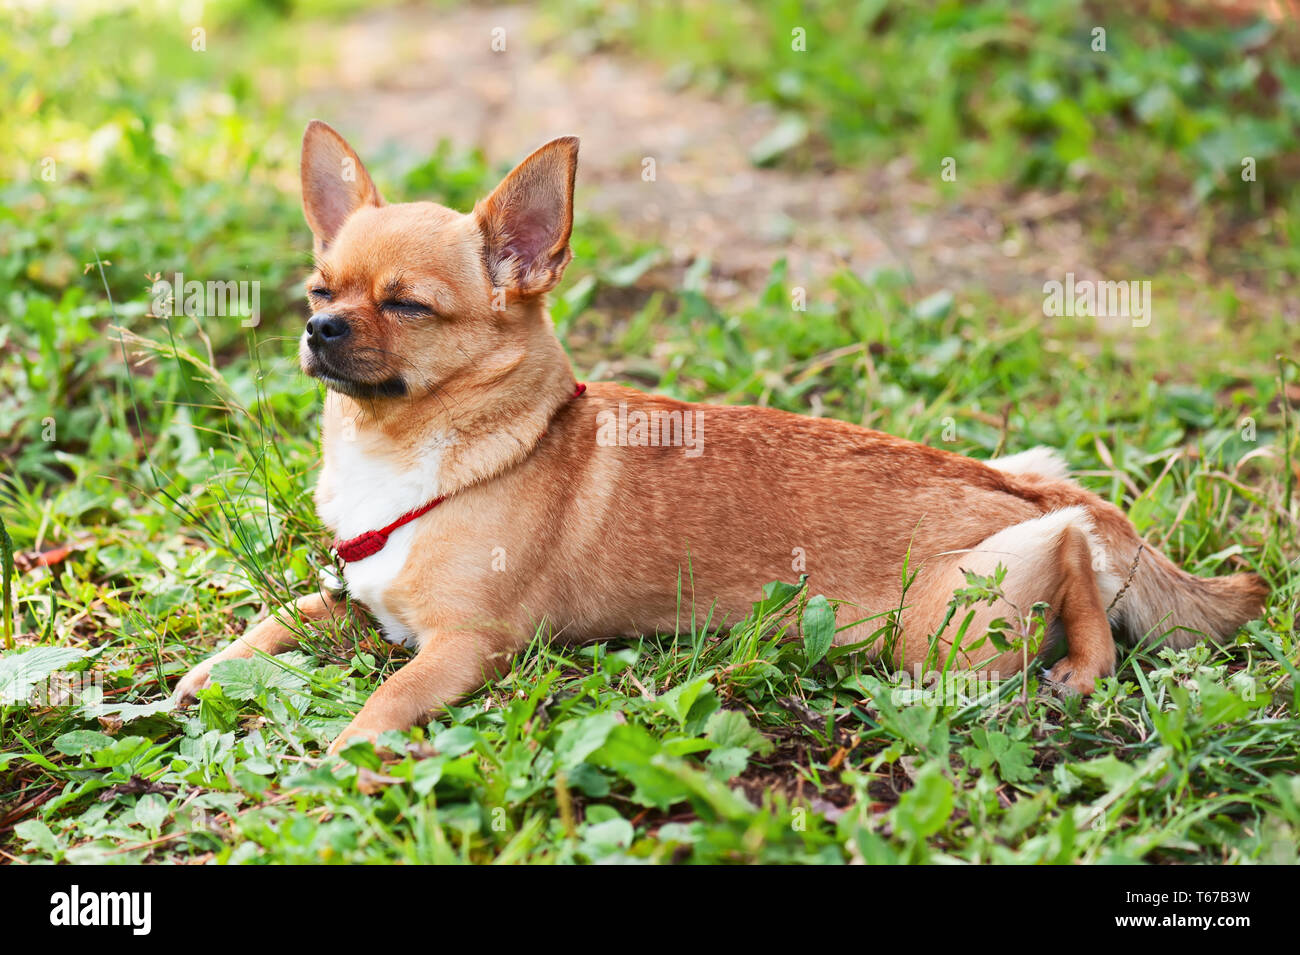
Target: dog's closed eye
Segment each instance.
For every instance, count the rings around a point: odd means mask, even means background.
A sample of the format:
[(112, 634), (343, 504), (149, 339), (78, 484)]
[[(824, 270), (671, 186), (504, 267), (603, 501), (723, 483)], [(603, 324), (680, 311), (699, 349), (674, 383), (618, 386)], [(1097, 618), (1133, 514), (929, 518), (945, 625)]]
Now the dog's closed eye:
[(409, 300), (386, 300), (380, 304), (381, 310), (400, 314), (430, 316), (435, 314), (434, 310), (422, 303)]

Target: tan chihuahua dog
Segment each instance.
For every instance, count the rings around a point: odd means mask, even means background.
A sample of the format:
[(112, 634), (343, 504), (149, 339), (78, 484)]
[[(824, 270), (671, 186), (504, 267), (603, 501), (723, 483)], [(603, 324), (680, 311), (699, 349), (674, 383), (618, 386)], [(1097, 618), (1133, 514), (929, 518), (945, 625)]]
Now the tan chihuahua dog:
[[(694, 405), (609, 384), (577, 385), (543, 302), (568, 265), (578, 140), (558, 137), (531, 154), (467, 215), (427, 202), (385, 205), (355, 152), (332, 128), (314, 120), (306, 130), (301, 161), (305, 216), (315, 237), (316, 269), (306, 284), (312, 313), (299, 345), (302, 369), (326, 384), (317, 503), (320, 520), (335, 532), (349, 595), (377, 618), (387, 638), (419, 648), (414, 658), (378, 688), (334, 745), (411, 727), (502, 673), (543, 623), (574, 643), (675, 628), (679, 614), (678, 581), (730, 619), (745, 617), (765, 582), (791, 578), (792, 554), (801, 553), (814, 590), (842, 601), (837, 644), (864, 641), (883, 625), (862, 618), (894, 612), (902, 632), (891, 661), (911, 668), (937, 650), (946, 660), (958, 627), (939, 628), (966, 569), (987, 576), (1004, 565), (1003, 600), (980, 606), (962, 644), (974, 644), (996, 617), (1020, 620), (1040, 601), (1067, 648), (1047, 678), (1084, 694), (1116, 665), (1112, 626), (1131, 638), (1187, 646), (1201, 633), (1223, 639), (1261, 612), (1267, 588), (1254, 573), (1199, 580), (1144, 543), (1121, 511), (1067, 479), (1062, 459), (1044, 448), (985, 463), (834, 420), (808, 418), (764, 408)], [(182, 700), (206, 685), (214, 661), (284, 651), (297, 643), (296, 620), (322, 621), (342, 612), (343, 603), (323, 593), (299, 599), (296, 612), (270, 618), (189, 673), (177, 688)], [(1021, 651), (999, 651), (989, 640), (956, 654), (962, 665), (1009, 676), (1021, 667)], [(904, 561), (916, 574), (908, 588), (901, 583)]]

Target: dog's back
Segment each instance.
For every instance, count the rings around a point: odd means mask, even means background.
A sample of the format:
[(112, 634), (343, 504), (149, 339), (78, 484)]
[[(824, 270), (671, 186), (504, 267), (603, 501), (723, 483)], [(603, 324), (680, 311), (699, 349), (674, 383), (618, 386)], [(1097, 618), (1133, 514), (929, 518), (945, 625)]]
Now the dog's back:
[[(564, 588), (576, 600), (574, 630), (584, 637), (604, 636), (600, 629), (672, 627), (683, 609), (661, 582), (681, 578), (686, 599), (698, 594), (701, 616), (715, 600), (719, 616), (742, 616), (758, 593), (755, 581), (792, 580), (807, 572), (815, 590), (847, 601), (841, 624), (872, 617), (839, 633), (839, 643), (863, 639), (882, 626), (882, 614), (917, 603), (924, 594), (906, 592), (903, 568), (925, 575), (942, 564), (974, 565), (962, 555), (990, 553), (984, 543), (1002, 533), (1013, 549), (1074, 525), (1087, 540), (1098, 589), (1115, 627), (1137, 638), (1192, 642), (1196, 630), (1222, 639), (1259, 612), (1267, 589), (1253, 573), (1206, 579), (1186, 574), (1140, 537), (1120, 510), (1068, 480), (1060, 457), (1045, 449), (987, 463), (830, 419), (813, 419), (764, 408), (688, 404), (608, 384), (596, 384), (556, 420), (554, 440), (544, 439), (534, 464), (566, 473), (560, 526), (574, 529), (555, 543), (574, 545), (565, 556)], [(587, 594), (608, 594), (612, 586), (620, 597), (585, 608)], [(1003, 562), (1023, 575), (1036, 571), (1015, 566), (1022, 554), (1006, 553)], [(686, 426), (661, 434), (653, 425), (684, 420)], [(539, 592), (537, 602), (565, 606), (567, 599), (548, 600)], [(610, 581), (606, 568), (620, 567), (620, 582)], [(679, 434), (695, 445), (660, 439)], [(952, 593), (936, 591), (945, 607)], [(605, 609), (615, 607), (617, 619), (606, 619)]]

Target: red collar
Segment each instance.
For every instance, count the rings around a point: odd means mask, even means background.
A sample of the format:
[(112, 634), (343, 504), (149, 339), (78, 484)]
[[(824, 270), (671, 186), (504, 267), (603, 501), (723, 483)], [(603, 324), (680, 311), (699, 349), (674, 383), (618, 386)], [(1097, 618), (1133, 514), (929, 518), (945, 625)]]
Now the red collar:
[[(444, 501), (445, 497), (441, 496), (403, 515), (382, 529), (368, 531), (358, 536), (345, 540), (334, 539), (331, 547), (345, 563), (360, 561), (382, 550), (391, 534), (399, 528), (415, 520), (435, 508)], [(576, 383), (572, 399), (582, 395), (588, 386), (584, 383)]]

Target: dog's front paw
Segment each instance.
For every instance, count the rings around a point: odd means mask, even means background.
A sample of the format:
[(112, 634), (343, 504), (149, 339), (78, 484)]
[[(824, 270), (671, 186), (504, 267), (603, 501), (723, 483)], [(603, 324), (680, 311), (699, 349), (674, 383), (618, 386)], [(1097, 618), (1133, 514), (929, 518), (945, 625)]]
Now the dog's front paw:
[(216, 661), (216, 657), (210, 657), (194, 667), (178, 682), (172, 698), (177, 705), (189, 705), (196, 702), (198, 691), (207, 688), (211, 683), (211, 670)]
[(331, 756), (337, 755), (341, 750), (353, 742), (359, 740), (366, 740), (375, 745), (382, 730), (376, 727), (370, 726), (354, 721), (335, 739), (328, 749), (326, 755)]

